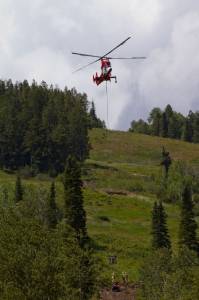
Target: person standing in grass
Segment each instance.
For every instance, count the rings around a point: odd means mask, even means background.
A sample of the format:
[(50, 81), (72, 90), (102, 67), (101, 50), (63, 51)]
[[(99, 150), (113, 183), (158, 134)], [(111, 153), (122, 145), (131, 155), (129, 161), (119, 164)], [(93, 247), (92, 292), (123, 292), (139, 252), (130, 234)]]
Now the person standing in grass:
[(112, 277), (112, 284), (116, 283), (115, 282), (115, 273), (113, 271), (112, 275), (111, 279)]

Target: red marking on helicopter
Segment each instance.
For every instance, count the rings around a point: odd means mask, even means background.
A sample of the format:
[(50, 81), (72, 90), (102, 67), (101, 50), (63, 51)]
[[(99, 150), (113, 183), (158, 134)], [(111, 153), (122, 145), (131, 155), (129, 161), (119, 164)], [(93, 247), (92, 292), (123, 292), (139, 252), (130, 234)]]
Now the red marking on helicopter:
[(116, 84), (117, 80), (116, 76), (112, 76), (111, 74), (112, 70), (110, 60), (107, 58), (101, 58), (101, 73), (102, 74), (98, 75), (97, 71), (95, 77), (93, 74), (93, 82), (94, 82), (98, 85), (104, 81), (111, 81), (111, 78), (114, 78)]
[(128, 41), (131, 37), (129, 37), (123, 41), (118, 45), (104, 55), (102, 56), (95, 55), (82, 53), (74, 52), (71, 53), (73, 54), (88, 57), (92, 57), (97, 58), (96, 60), (92, 61), (86, 65), (74, 71), (75, 72), (79, 71), (99, 61), (101, 61), (101, 73), (99, 76), (97, 72), (96, 71), (95, 77), (93, 74), (93, 82), (97, 84), (98, 85), (102, 83), (104, 81), (111, 81), (111, 79), (115, 79), (115, 83), (117, 83), (117, 78), (116, 76), (112, 76), (112, 70), (110, 60), (114, 59), (123, 60), (140, 59), (144, 59), (147, 57), (109, 57), (108, 55), (114, 51)]

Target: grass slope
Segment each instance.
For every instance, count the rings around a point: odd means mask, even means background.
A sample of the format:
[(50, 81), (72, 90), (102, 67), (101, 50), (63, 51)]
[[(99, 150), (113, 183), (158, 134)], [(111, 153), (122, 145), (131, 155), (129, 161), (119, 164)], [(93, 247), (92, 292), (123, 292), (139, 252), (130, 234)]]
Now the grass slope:
[[(125, 132), (109, 131), (97, 129), (93, 129), (90, 133), (90, 141), (92, 148), (90, 154), (90, 158), (86, 161), (83, 171), (85, 206), (87, 213), (87, 221), (89, 234), (93, 240), (97, 250), (98, 254), (103, 260), (105, 267), (103, 277), (110, 281), (113, 270), (120, 280), (122, 270), (128, 272), (130, 280), (134, 281), (138, 279), (138, 269), (143, 258), (147, 254), (150, 249), (150, 233), (151, 211), (155, 196), (156, 183), (155, 178), (162, 176), (162, 170), (160, 165), (161, 155), (161, 147), (164, 145), (171, 155), (174, 160), (182, 160), (193, 166), (197, 170), (199, 170), (199, 145), (192, 144), (179, 141)], [(46, 195), (46, 191), (50, 189), (50, 178), (40, 175), (33, 179), (23, 179), (23, 184), (25, 188), (26, 198), (29, 198), (29, 190), (33, 194)], [(0, 171), (0, 198), (1, 202), (5, 202), (8, 197), (11, 203), (14, 195), (15, 175), (10, 174)], [(167, 203), (166, 208), (168, 216), (168, 223), (174, 249), (177, 247), (177, 240), (179, 220), (179, 209), (177, 205)], [(58, 177), (56, 181), (57, 201), (59, 206), (63, 208), (63, 187)], [(117, 255), (118, 263), (111, 266), (108, 262), (109, 255)], [(4, 191), (8, 190), (8, 196)]]
[(199, 165), (199, 144), (193, 144), (177, 140), (151, 136), (146, 135), (127, 132), (115, 131), (107, 131), (100, 129), (94, 129), (90, 132), (91, 146), (92, 144), (91, 158), (94, 160), (101, 161), (125, 163), (137, 163), (144, 164), (159, 163), (161, 155), (161, 147), (165, 146), (172, 154), (173, 159), (178, 160), (185, 160), (191, 163)]
[[(162, 177), (162, 169), (160, 165), (162, 145), (170, 152), (173, 160), (182, 160), (199, 171), (199, 145), (184, 142), (175, 140), (130, 133), (129, 132), (107, 131), (99, 129), (95, 129), (90, 132), (90, 139), (92, 148), (89, 161), (87, 160), (84, 178), (86, 183), (85, 196), (88, 218), (88, 224), (90, 236), (97, 242), (99, 253), (107, 264), (106, 276), (110, 279), (112, 270), (120, 276), (122, 271), (127, 271), (131, 280), (137, 280), (138, 276), (138, 269), (143, 258), (150, 249), (150, 240), (151, 212), (155, 197), (154, 192), (156, 188), (155, 177)], [(174, 250), (177, 248), (177, 243), (179, 220), (179, 206), (172, 204), (167, 204), (166, 209), (168, 216), (168, 224)], [(118, 263), (114, 265), (108, 265), (108, 255), (117, 255), (118, 259)]]

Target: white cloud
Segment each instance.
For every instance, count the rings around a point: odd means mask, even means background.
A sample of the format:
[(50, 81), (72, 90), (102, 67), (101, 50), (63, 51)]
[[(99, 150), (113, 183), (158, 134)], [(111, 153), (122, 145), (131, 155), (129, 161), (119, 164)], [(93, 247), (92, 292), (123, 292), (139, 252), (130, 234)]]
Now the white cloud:
[(79, 90), (87, 93), (90, 100), (93, 98), (96, 104), (98, 116), (106, 120), (106, 103), (105, 84), (97, 87), (92, 82), (92, 74), (101, 69), (99, 64), (93, 65), (80, 73), (71, 74), (76, 67), (88, 63), (90, 59), (72, 56), (71, 51), (89, 52), (96, 54), (103, 54), (131, 34), (133, 37), (127, 44), (116, 51), (115, 55), (147, 55), (147, 60), (143, 62), (128, 61), (113, 61), (113, 73), (118, 76), (118, 84), (109, 84), (109, 119), (111, 128), (128, 128), (131, 120), (138, 117), (145, 117), (148, 112), (154, 105), (163, 107), (166, 103), (171, 103), (176, 109), (186, 112), (190, 109), (198, 108), (197, 96), (198, 92), (198, 75), (199, 59), (198, 54), (199, 38), (199, 3), (195, 0), (188, 1), (184, 0), (127, 0), (122, 2), (118, 0), (87, 0), (83, 1), (77, 0), (70, 1), (66, 0), (36, 0), (32, 1), (22, 0), (0, 0), (0, 24), (1, 28), (0, 43), (0, 63), (1, 77), (17, 80), (30, 79), (43, 80), (47, 82), (57, 84), (62, 88), (66, 85), (70, 88), (74, 86)]
[(174, 24), (170, 42), (167, 47), (153, 50), (139, 77), (140, 89), (141, 95), (153, 105), (162, 107), (168, 103), (172, 104), (175, 108), (184, 112), (185, 114), (191, 107), (191, 102), (194, 96), (199, 95), (199, 79), (198, 75), (199, 65), (199, 54), (198, 50), (199, 42), (199, 13), (193, 12), (187, 14), (176, 21)]

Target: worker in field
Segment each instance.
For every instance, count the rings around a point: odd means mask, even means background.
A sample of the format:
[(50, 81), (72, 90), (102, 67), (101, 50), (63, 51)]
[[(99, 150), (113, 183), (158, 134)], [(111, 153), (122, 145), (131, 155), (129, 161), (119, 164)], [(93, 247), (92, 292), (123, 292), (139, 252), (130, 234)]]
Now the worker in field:
[(122, 272), (122, 280), (124, 285), (128, 285), (128, 276), (127, 272)]
[(111, 277), (112, 281), (112, 284), (116, 283), (115, 282), (115, 273), (113, 272)]

